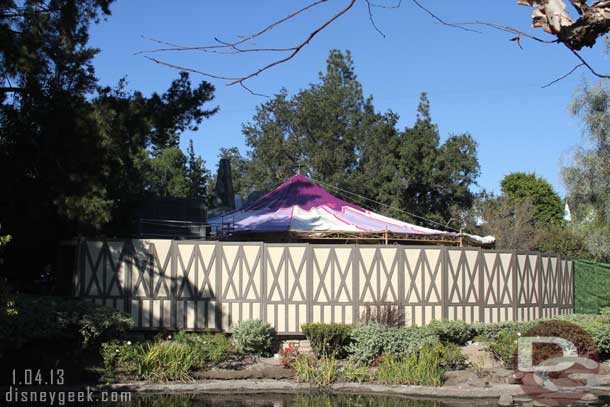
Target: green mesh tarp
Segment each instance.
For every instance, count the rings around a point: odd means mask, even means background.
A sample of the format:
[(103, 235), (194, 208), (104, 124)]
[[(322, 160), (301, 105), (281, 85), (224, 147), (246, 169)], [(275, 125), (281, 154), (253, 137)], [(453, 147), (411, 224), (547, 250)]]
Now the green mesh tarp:
[(576, 260), (574, 263), (574, 279), (575, 301), (575, 312), (579, 313), (598, 314), (601, 307), (610, 307), (610, 264), (605, 264), (582, 260)]

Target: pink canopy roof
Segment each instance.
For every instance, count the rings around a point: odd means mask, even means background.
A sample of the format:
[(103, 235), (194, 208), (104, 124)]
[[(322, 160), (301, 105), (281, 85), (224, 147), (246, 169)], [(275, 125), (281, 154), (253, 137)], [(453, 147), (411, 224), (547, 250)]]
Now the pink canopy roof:
[(273, 191), (261, 197), (251, 204), (241, 209), (232, 211), (221, 216), (209, 220), (210, 224), (232, 223), (235, 232), (283, 232), (295, 231), (318, 232), (381, 232), (386, 231), (400, 233), (422, 235), (456, 235), (451, 233), (418, 226), (380, 215), (340, 199), (334, 196), (305, 176), (298, 175), (292, 177)]

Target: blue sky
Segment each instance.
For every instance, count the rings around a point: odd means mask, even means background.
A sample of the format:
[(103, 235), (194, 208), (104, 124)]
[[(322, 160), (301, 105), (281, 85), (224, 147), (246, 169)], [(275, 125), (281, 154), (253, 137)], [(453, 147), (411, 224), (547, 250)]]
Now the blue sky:
[[(574, 56), (558, 45), (546, 45), (524, 39), (524, 51), (509, 41), (509, 34), (482, 28), (483, 34), (465, 32), (441, 25), (408, 0), (404, 0), (400, 9), (375, 9), (376, 24), (387, 34), (385, 39), (372, 28), (363, 1), (312, 41), (294, 60), (270, 70), (248, 82), (248, 86), (261, 93), (272, 94), (284, 87), (292, 93), (316, 81), (330, 48), (351, 49), (357, 73), (367, 95), (372, 95), (379, 111), (392, 110), (400, 115), (400, 127), (413, 123), (419, 93), (429, 92), (433, 118), (438, 124), (443, 137), (453, 133), (469, 132), (478, 141), (481, 172), (478, 188), (496, 191), (503, 176), (514, 171), (533, 172), (548, 179), (560, 193), (564, 193), (559, 171), (562, 157), (583, 140), (579, 123), (568, 114), (568, 106), (579, 84), (586, 78), (595, 80), (584, 70), (547, 89), (540, 87), (567, 72), (577, 63)], [(305, 5), (307, 1), (265, 0), (201, 1), (119, 0), (111, 7), (113, 16), (91, 29), (91, 44), (102, 50), (95, 60), (95, 67), (102, 84), (111, 85), (126, 75), (131, 88), (149, 92), (165, 90), (179, 72), (146, 60), (135, 52), (159, 47), (143, 36), (188, 45), (211, 44), (215, 36), (230, 41), (237, 35), (252, 33), (273, 20)], [(237, 146), (246, 153), (241, 126), (252, 118), (255, 107), (266, 99), (251, 95), (238, 86), (228, 87), (221, 81), (207, 79), (216, 86), (216, 104), (221, 108), (219, 113), (203, 123), (198, 132), (183, 135), (184, 146), (191, 137), (197, 150), (214, 170), (220, 147)], [(512, 26), (544, 37), (543, 31), (529, 29), (531, 8), (516, 5), (514, 0), (419, 0), (448, 21), (489, 21)], [(208, 72), (232, 76), (248, 73), (274, 59), (277, 55), (254, 54), (222, 56), (197, 52), (156, 54), (168, 62)], [(285, 47), (294, 45), (348, 1), (332, 0), (257, 41), (256, 45)], [(609, 65), (602, 45), (583, 53), (595, 67), (602, 71)], [(195, 75), (191, 78), (197, 82), (206, 78)]]

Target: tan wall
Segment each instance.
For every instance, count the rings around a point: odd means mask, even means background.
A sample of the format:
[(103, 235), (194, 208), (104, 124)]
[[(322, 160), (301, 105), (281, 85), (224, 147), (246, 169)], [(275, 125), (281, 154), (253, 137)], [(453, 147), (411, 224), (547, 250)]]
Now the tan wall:
[(367, 308), (388, 305), (398, 306), (403, 311), (406, 324), (421, 325), (436, 319), (453, 319), (471, 322), (493, 322), (534, 319), (573, 312), (573, 265), (571, 260), (537, 253), (521, 253), (445, 247), (278, 244), (197, 241), (149, 240), (121, 241), (86, 241), (79, 247), (78, 272), (75, 278), (75, 295), (131, 313), (139, 329), (231, 330), (240, 320), (261, 319), (268, 321), (282, 334), (298, 334), (304, 322), (336, 322), (351, 323), (357, 320)]

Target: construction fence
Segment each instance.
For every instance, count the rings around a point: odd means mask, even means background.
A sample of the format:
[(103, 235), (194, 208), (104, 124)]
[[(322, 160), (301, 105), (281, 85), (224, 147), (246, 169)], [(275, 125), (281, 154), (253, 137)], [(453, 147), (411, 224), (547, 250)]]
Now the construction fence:
[(285, 244), (173, 240), (112, 240), (108, 241), (83, 241), (79, 244), (73, 284), (75, 296), (127, 312), (133, 316), (138, 330), (170, 329), (230, 331), (240, 320), (261, 319), (273, 325), (280, 335), (300, 334), (300, 325), (307, 322), (330, 322), (351, 323), (357, 320), (368, 307), (397, 306), (403, 312), (405, 324), (420, 325), (436, 319), (462, 320), (468, 322), (493, 322), (536, 319), (574, 312), (574, 263), (571, 259), (531, 252), (526, 253), (436, 246)]

